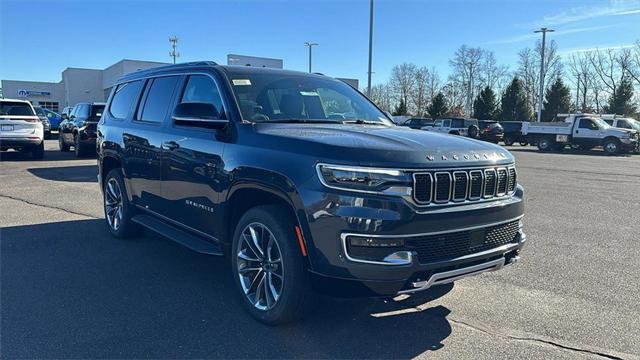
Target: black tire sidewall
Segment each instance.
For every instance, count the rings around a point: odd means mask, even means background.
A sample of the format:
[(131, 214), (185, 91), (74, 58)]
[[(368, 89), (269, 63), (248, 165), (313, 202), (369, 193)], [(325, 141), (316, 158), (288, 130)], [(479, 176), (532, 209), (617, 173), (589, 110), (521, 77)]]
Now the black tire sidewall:
[(74, 138), (74, 150), (76, 157), (82, 157), (84, 154), (83, 148), (79, 140), (79, 135), (75, 135)]
[[(138, 233), (139, 226), (131, 221), (131, 219), (135, 212), (133, 205), (129, 203), (128, 196), (124, 182), (122, 172), (120, 168), (116, 168), (109, 171), (104, 180), (103, 187), (103, 197), (102, 201), (103, 205), (103, 210), (105, 218), (105, 224), (112, 235), (118, 238), (128, 238)], [(109, 225), (106, 214), (106, 207), (104, 198), (107, 194), (105, 188), (110, 178), (115, 178), (119, 185), (122, 196), (123, 207), (122, 222), (118, 230), (115, 230)]]
[(509, 136), (508, 136), (504, 138), (503, 141), (505, 145), (506, 146), (510, 146), (514, 144), (513, 139)]
[(32, 150), (31, 154), (34, 159), (43, 159), (44, 157), (44, 139), (41, 143)]
[[(295, 236), (294, 227), (295, 221), (283, 206), (261, 206), (251, 209), (244, 214), (238, 223), (234, 232), (231, 256), (232, 271), (235, 283), (243, 303), (252, 316), (258, 320), (268, 325), (278, 325), (296, 320), (306, 313), (306, 308), (310, 300), (310, 286), (307, 275), (305, 262)], [(246, 297), (240, 283), (237, 266), (237, 255), (240, 243), (240, 236), (245, 227), (254, 222), (260, 223), (268, 228), (272, 232), (281, 251), (284, 271), (284, 277), (282, 294), (274, 308), (264, 311), (255, 308)]]
[[(538, 146), (541, 151), (548, 151), (551, 149), (552, 145), (550, 140), (548, 139), (542, 139), (538, 142)], [(543, 144), (546, 144), (546, 146), (543, 146)]]

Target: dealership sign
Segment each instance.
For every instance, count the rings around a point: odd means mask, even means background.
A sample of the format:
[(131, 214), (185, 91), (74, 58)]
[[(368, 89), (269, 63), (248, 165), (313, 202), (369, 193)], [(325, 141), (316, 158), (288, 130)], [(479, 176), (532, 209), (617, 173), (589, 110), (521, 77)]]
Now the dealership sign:
[(22, 98), (26, 98), (30, 96), (47, 96), (51, 95), (51, 93), (47, 91), (40, 91), (26, 90), (22, 89), (17, 91), (17, 95)]

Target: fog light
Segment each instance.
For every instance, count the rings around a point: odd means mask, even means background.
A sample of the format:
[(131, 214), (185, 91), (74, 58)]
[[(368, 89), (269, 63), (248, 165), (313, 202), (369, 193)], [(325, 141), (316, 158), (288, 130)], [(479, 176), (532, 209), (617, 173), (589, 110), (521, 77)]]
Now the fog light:
[(378, 238), (356, 237), (349, 237), (349, 243), (351, 246), (364, 247), (377, 247), (381, 248), (390, 247), (400, 247), (404, 246), (404, 240), (400, 239), (386, 238)]
[(412, 257), (411, 252), (407, 251), (399, 251), (385, 257), (383, 261), (388, 263), (399, 264), (410, 264), (412, 261)]

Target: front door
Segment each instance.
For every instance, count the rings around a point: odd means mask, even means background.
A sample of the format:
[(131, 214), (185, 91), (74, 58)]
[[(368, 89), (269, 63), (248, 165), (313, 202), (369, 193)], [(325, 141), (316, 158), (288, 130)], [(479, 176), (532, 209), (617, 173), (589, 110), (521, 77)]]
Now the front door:
[(590, 147), (596, 146), (600, 144), (601, 139), (599, 126), (590, 118), (580, 118), (578, 125), (574, 130), (573, 137), (574, 143), (585, 146)]
[[(163, 136), (162, 187), (165, 215), (175, 221), (215, 238), (220, 238), (220, 225), (214, 221), (223, 218), (218, 214), (221, 188), (219, 172), (224, 170), (222, 159), (224, 144), (218, 139), (219, 131), (200, 127), (175, 124), (171, 121), (165, 129)], [(195, 102), (213, 104), (224, 119), (226, 117), (219, 89), (215, 81), (211, 76), (203, 74), (187, 76), (177, 95), (178, 103)]]

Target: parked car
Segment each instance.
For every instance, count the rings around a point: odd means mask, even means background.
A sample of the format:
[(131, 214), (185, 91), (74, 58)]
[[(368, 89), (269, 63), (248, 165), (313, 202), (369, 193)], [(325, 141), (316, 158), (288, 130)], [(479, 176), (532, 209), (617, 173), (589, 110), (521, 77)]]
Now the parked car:
[(480, 135), (480, 130), (478, 124), (478, 120), (474, 119), (456, 118), (443, 118), (439, 119), (436, 119), (432, 127), (425, 127), (424, 130), (428, 130), (443, 133), (476, 138)]
[(597, 146), (603, 146), (604, 151), (609, 154), (632, 151), (636, 149), (639, 138), (639, 131), (612, 127), (596, 115), (588, 114), (558, 114), (558, 118), (564, 119), (564, 122), (538, 123), (523, 123), (523, 134), (536, 142), (540, 151), (561, 150), (567, 145), (576, 146), (588, 151)]
[[(115, 83), (98, 127), (98, 167), (107, 227), (113, 236), (123, 238), (135, 234), (140, 227), (151, 229), (198, 252), (228, 256), (240, 300), (256, 319), (272, 325), (294, 320), (310, 309), (317, 290), (340, 296), (390, 296), (411, 293), (487, 271), (497, 270), (517, 260), (526, 238), (522, 231), (523, 189), (517, 182), (514, 158), (506, 149), (489, 143), (394, 126), (388, 117), (363, 95), (341, 81), (322, 75), (265, 68), (221, 66), (208, 61), (155, 68), (127, 75)], [(341, 112), (341, 120), (325, 112), (328, 107)]]
[(433, 126), (434, 122), (432, 119), (428, 118), (419, 118), (415, 117), (417, 118), (410, 118), (408, 119), (403, 123), (400, 125), (403, 126), (409, 127), (413, 129), (421, 129), (425, 127), (429, 127)]
[(479, 134), (479, 139), (497, 144), (503, 139), (504, 134), (504, 130), (502, 126), (497, 121), (489, 120), (478, 120)]
[(30, 153), (34, 159), (42, 159), (44, 156), (44, 126), (30, 102), (22, 100), (4, 99), (0, 99), (0, 151), (6, 151), (11, 149), (25, 153)]
[(617, 117), (611, 118), (602, 117), (603, 120), (608, 124), (613, 127), (633, 130), (640, 131), (640, 122), (632, 118)]
[(73, 109), (73, 107), (69, 106), (65, 107), (64, 106), (63, 110), (60, 115), (61, 115), (62, 120), (66, 120), (69, 119), (70, 116)]
[(522, 127), (524, 122), (520, 121), (500, 121), (500, 123), (503, 128), (504, 133), (503, 137), (503, 141), (506, 146), (510, 146), (518, 142), (521, 146), (525, 146), (529, 145), (528, 138), (522, 132)]
[(46, 110), (41, 107), (34, 107), (34, 109), (38, 117), (42, 123), (43, 124), (44, 134), (44, 138), (48, 140), (51, 136), (51, 124), (48, 117), (46, 112), (44, 111)]
[(56, 132), (59, 128), (59, 125), (62, 120), (62, 119), (61, 115), (55, 112), (45, 108), (43, 108), (44, 111), (51, 125), (51, 130), (56, 130)]
[(81, 157), (94, 154), (96, 146), (96, 126), (101, 117), (105, 107), (105, 103), (78, 103), (73, 108), (73, 110), (68, 119), (63, 121), (60, 125), (58, 141), (60, 151), (65, 152), (69, 151), (71, 146), (73, 146), (76, 156)]

